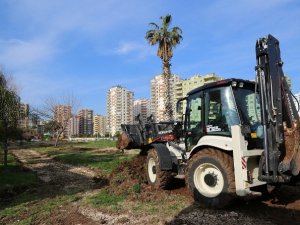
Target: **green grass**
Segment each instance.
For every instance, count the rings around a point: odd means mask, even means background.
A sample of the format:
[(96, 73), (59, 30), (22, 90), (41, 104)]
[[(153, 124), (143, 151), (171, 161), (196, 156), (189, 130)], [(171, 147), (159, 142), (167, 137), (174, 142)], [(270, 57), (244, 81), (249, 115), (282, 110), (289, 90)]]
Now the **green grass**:
[(100, 141), (82, 142), (60, 142), (58, 143), (58, 147), (54, 147), (53, 145), (49, 146), (34, 146), (32, 147), (34, 150), (47, 152), (50, 151), (70, 150), (79, 149), (84, 149), (89, 150), (96, 149), (115, 148), (116, 146), (116, 141), (110, 140), (98, 140)]
[(29, 186), (33, 185), (37, 183), (37, 179), (36, 175), (30, 172), (28, 172), (20, 171), (18, 167), (16, 166), (9, 166), (7, 171), (0, 172), (0, 188), (1, 190), (1, 186), (9, 185), (12, 186)]
[[(40, 224), (43, 219), (49, 217), (53, 210), (58, 209), (61, 205), (65, 205), (74, 201), (76, 201), (79, 199), (74, 195), (65, 195), (53, 197), (47, 197), (43, 198), (42, 196), (36, 196), (35, 194), (25, 193), (16, 197), (13, 202), (6, 206), (4, 209), (0, 210), (0, 218), (4, 218), (2, 221), (10, 221), (9, 224), (27, 225), (32, 224)], [(25, 198), (28, 201), (24, 201)], [(18, 221), (15, 219), (18, 218)], [(1, 219), (0, 223), (1, 224)]]
[[(141, 194), (141, 201), (137, 200), (131, 200), (131, 193), (123, 194), (119, 195), (110, 193), (106, 190), (101, 190), (99, 193), (86, 199), (87, 203), (95, 207), (101, 207), (99, 208), (115, 211), (125, 211), (123, 212), (129, 211), (136, 215), (156, 215), (160, 217), (167, 217), (174, 216), (184, 209), (190, 206), (191, 202), (183, 196), (174, 194), (175, 195), (162, 195), (160, 199), (153, 199), (153, 201), (147, 201), (149, 200), (143, 201), (142, 199), (146, 197)], [(132, 190), (133, 194), (140, 195), (134, 190)], [(155, 193), (152, 194), (155, 195)]]
[(111, 148), (116, 147), (116, 141), (110, 140), (101, 140), (92, 142), (79, 143), (75, 145), (81, 147), (86, 148), (96, 148), (100, 149), (107, 148)]
[(141, 214), (145, 213), (149, 215), (158, 215), (161, 217), (174, 216), (179, 212), (186, 208), (191, 204), (184, 196), (178, 195), (172, 195), (168, 196), (162, 196), (160, 200), (154, 200), (149, 202), (135, 201), (124, 202), (124, 208), (129, 208), (133, 213), (138, 215)]
[(2, 186), (2, 188), (3, 188), (8, 185), (14, 187), (26, 186), (30, 186), (34, 185), (38, 183), (38, 179), (36, 175), (33, 173), (29, 171), (24, 171), (17, 163), (15, 159), (12, 155), (8, 154), (8, 164), (7, 168), (4, 168), (3, 161), (3, 155), (1, 152), (0, 157), (1, 157), (0, 164), (0, 191)]
[(74, 165), (79, 166), (87, 166), (92, 168), (99, 169), (105, 173), (107, 174), (111, 172), (112, 172), (112, 170), (116, 168), (123, 162), (132, 158), (134, 156), (132, 155), (125, 155), (121, 153), (113, 153), (100, 155), (84, 151), (77, 151), (79, 152), (74, 152), (62, 153), (55, 155), (54, 158), (55, 159)]
[(108, 191), (106, 190), (101, 190), (99, 193), (87, 199), (87, 202), (95, 206), (100, 207), (107, 207), (111, 209), (118, 209), (118, 207), (126, 198), (126, 196), (124, 195), (119, 195), (108, 193)]
[(102, 149), (111, 148), (115, 146), (115, 142), (110, 140), (101, 140), (96, 142), (78, 143), (74, 143), (70, 144), (62, 145), (57, 148), (53, 146), (36, 148), (34, 149), (38, 151), (43, 152), (57, 160), (76, 166), (84, 166), (102, 171), (104, 176), (109, 174), (123, 162), (131, 159), (138, 153), (134, 152), (130, 152), (134, 154), (124, 154), (117, 151), (112, 150), (108, 151), (102, 151)]

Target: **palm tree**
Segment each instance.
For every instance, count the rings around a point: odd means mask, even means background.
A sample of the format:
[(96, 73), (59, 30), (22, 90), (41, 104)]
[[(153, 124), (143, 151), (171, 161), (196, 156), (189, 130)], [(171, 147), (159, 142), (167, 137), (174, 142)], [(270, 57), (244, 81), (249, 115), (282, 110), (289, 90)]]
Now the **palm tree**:
[(178, 27), (169, 28), (171, 23), (172, 19), (171, 15), (167, 15), (164, 17), (159, 17), (162, 21), (162, 26), (160, 27), (154, 22), (148, 24), (154, 28), (147, 31), (146, 34), (146, 39), (150, 45), (154, 45), (158, 44), (157, 56), (161, 58), (163, 65), (163, 73), (164, 81), (166, 89), (164, 95), (164, 100), (166, 120), (173, 120), (173, 112), (170, 93), (170, 84), (171, 72), (170, 68), (171, 66), (170, 61), (173, 55), (173, 49), (179, 44), (182, 39), (182, 30)]

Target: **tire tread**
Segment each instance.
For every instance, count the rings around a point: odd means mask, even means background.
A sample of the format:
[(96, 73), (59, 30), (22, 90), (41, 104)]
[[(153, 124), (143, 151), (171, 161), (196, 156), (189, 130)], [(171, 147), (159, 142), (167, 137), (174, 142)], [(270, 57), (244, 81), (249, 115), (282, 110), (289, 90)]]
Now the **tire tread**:
[(154, 188), (163, 189), (167, 189), (169, 186), (170, 182), (172, 178), (172, 174), (171, 171), (164, 171), (160, 170), (160, 164), (158, 155), (156, 150), (154, 148), (149, 150), (146, 162), (148, 162), (148, 158), (151, 157), (153, 157), (155, 161), (157, 166), (156, 171), (157, 177), (157, 181), (153, 184), (152, 185), (148, 177), (148, 167), (146, 163), (146, 169), (147, 173), (148, 183)]
[[(189, 181), (189, 171), (194, 163), (198, 160), (205, 157), (213, 158), (219, 162), (226, 173), (227, 179), (228, 184), (227, 191), (231, 196), (235, 196), (235, 190), (236, 192), (235, 184), (234, 165), (232, 156), (221, 151), (213, 148), (206, 148), (194, 154), (190, 160), (186, 171), (186, 183), (188, 188), (191, 192), (193, 195), (194, 188)], [(200, 202), (198, 202), (206, 207), (213, 208), (222, 208), (230, 204), (233, 199), (233, 197), (229, 198), (227, 198), (220, 201), (212, 201), (208, 203), (204, 203)], [(198, 201), (198, 198), (194, 200)]]

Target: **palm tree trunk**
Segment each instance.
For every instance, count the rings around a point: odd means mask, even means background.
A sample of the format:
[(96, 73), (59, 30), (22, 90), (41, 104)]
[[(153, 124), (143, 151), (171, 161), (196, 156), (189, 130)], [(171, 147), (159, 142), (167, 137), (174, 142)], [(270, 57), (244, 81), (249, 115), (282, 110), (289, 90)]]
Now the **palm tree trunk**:
[(163, 64), (163, 74), (165, 86), (164, 96), (165, 116), (164, 120), (166, 121), (170, 121), (173, 120), (173, 109), (171, 101), (171, 84), (170, 86), (171, 72), (170, 68), (171, 64), (168, 62), (170, 61), (164, 61)]

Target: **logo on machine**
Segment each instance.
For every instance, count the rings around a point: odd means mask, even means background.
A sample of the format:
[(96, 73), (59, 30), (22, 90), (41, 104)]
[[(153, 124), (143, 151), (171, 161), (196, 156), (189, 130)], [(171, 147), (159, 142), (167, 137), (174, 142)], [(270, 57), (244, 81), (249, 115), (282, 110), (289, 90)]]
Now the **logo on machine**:
[(222, 129), (217, 126), (207, 125), (206, 128), (207, 133), (211, 132), (215, 132), (222, 131), (220, 130)]
[(165, 131), (159, 131), (158, 134), (167, 134), (172, 133), (172, 130), (169, 130)]

